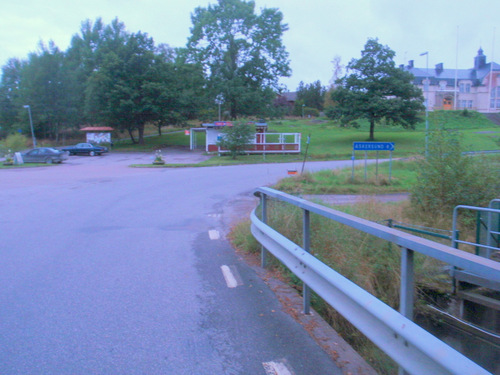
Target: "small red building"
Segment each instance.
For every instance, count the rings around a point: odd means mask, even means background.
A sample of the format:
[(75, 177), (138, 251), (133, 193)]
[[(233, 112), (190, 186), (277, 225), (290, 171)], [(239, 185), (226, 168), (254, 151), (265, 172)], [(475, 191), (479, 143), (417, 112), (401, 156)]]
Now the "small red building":
[[(267, 133), (268, 124), (263, 122), (250, 123), (255, 126), (256, 131), (254, 139), (248, 146), (246, 152), (259, 154), (270, 153), (300, 153), (301, 149), (300, 141), (301, 137), (301, 133)], [(233, 123), (228, 121), (220, 121), (212, 123), (206, 123), (202, 124), (203, 128), (192, 128), (190, 134), (190, 149), (196, 149), (196, 132), (206, 132), (206, 141), (205, 150), (209, 153), (217, 153), (222, 154), (230, 151), (219, 148), (217, 143), (222, 135), (221, 129), (227, 126), (233, 126)]]

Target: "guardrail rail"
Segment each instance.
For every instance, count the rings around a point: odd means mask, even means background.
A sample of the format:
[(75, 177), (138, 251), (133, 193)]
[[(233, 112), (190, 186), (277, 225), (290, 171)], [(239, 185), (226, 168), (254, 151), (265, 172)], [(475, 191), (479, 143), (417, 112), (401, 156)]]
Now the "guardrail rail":
[[(468, 253), (379, 224), (344, 213), (270, 188), (263, 187), (256, 189), (255, 194), (261, 198), (261, 218), (257, 217), (256, 208), (251, 215), (251, 232), (262, 246), (261, 265), (266, 267), (266, 255), (269, 251), (304, 282), (304, 314), (309, 312), (310, 289), (312, 289), (331, 306), (348, 320), (398, 364), (401, 370), (411, 374), (488, 374), (490, 373), (413, 322), (414, 266), (414, 253), (418, 252), (442, 261), (460, 269), (500, 281), (500, 263)], [(310, 241), (310, 213), (314, 213), (398, 245), (402, 250), (400, 296), (400, 312), (396, 311), (325, 264), (309, 253)], [(269, 199), (285, 202), (303, 210), (303, 245), (297, 245), (266, 224)]]

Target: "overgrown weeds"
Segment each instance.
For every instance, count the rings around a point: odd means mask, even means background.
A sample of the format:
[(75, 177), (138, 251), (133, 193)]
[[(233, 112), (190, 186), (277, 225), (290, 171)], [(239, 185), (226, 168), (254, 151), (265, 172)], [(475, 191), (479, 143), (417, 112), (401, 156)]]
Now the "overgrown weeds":
[[(316, 214), (311, 214), (311, 253), (320, 260), (347, 278), (395, 309), (399, 309), (400, 265), (401, 256), (399, 248), (387, 242), (328, 219)], [(392, 374), (396, 372), (397, 366), (362, 334), (320, 298), (313, 294), (312, 303), (316, 311), (324, 317), (340, 335), (350, 343), (379, 373)], [(302, 209), (269, 200), (268, 209), (268, 224), (296, 244), (302, 244)], [(410, 211), (408, 202), (393, 204), (381, 203), (374, 200), (353, 206), (336, 206), (332, 208), (360, 217), (377, 222), (390, 218), (403, 222), (408, 222), (412, 219), (406, 214)], [(432, 259), (416, 254), (415, 282), (419, 285), (434, 285), (442, 288), (446, 285), (442, 275), (442, 264)], [(237, 248), (245, 252), (256, 253), (260, 252), (260, 245), (250, 233), (250, 222), (246, 221), (237, 225), (233, 230), (232, 235), (233, 242)], [(302, 292), (302, 282), (278, 261), (274, 259), (269, 262), (270, 266), (278, 270), (285, 280), (300, 292)], [(423, 302), (417, 301), (416, 308), (417, 314)]]

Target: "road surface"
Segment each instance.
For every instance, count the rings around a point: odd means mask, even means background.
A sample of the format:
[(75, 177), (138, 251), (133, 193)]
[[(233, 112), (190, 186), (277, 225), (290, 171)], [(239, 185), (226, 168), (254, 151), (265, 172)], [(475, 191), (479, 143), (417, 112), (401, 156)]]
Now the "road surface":
[[(237, 256), (226, 239), (229, 221), (240, 214), (239, 207), (256, 204), (251, 192), (254, 188), (272, 183), (285, 176), (289, 168), (301, 168), (301, 163), (199, 168), (156, 169), (128, 168), (129, 164), (147, 162), (150, 156), (112, 153), (98, 157), (73, 156), (64, 164), (36, 168), (0, 170), (0, 374), (340, 374), (340, 370), (332, 360), (284, 310), (274, 294), (252, 269)], [(308, 169), (314, 169), (351, 164), (347, 162), (308, 163)]]

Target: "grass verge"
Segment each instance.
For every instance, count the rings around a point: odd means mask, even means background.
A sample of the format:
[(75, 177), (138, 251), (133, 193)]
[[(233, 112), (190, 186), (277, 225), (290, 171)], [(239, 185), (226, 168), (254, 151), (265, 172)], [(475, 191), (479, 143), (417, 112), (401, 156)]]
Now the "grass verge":
[[(400, 251), (396, 246), (390, 246), (387, 242), (311, 213), (311, 252), (317, 258), (390, 306), (397, 309), (399, 301)], [(313, 294), (311, 301), (314, 309), (357, 351), (381, 374), (397, 374), (397, 366), (362, 334), (319, 297)], [(274, 202), (269, 202), (268, 211), (268, 224), (296, 244), (302, 243), (302, 210)], [(405, 213), (408, 207), (406, 202), (395, 204), (388, 204), (373, 201), (355, 206), (331, 206), (347, 213), (374, 221), (390, 218), (401, 221), (409, 220)], [(415, 278), (417, 285), (442, 284), (441, 263), (417, 254)], [(238, 250), (257, 255), (260, 251), (260, 246), (250, 233), (250, 221), (245, 221), (235, 226), (231, 233), (232, 242)], [(288, 283), (300, 293), (302, 292), (302, 282), (276, 259), (272, 259), (269, 263), (281, 276)]]

